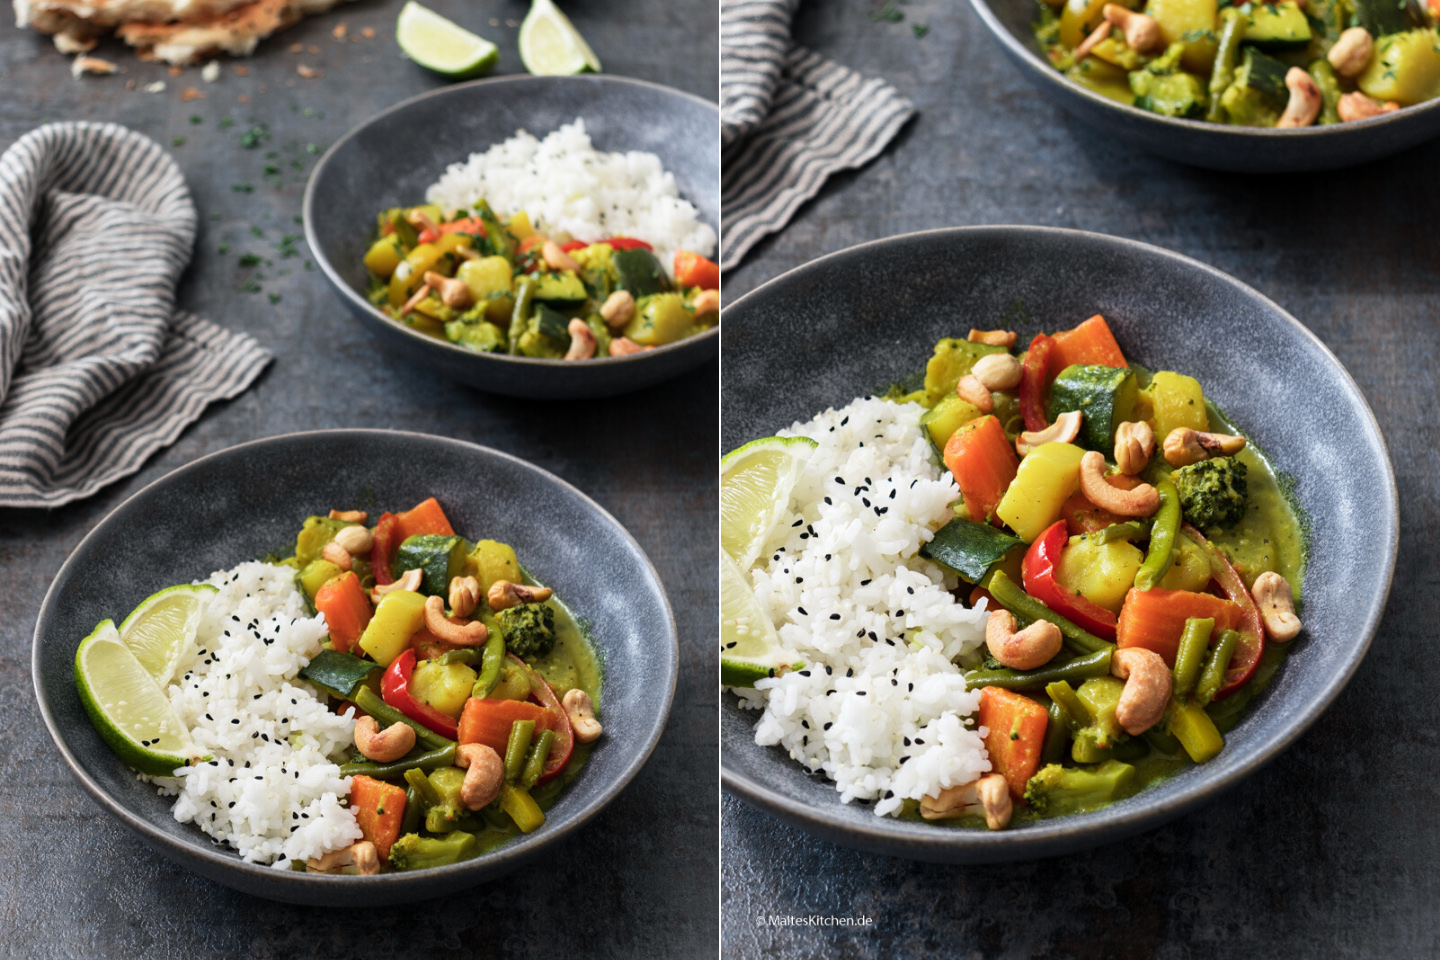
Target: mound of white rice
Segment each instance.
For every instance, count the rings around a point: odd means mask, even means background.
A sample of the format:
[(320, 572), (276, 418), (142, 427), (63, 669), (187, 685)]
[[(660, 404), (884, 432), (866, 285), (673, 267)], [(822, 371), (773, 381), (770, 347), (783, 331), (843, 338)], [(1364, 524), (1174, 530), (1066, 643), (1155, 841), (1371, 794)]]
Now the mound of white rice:
[(587, 243), (621, 235), (649, 241), (667, 271), (671, 269), (675, 250), (684, 249), (712, 258), (716, 243), (716, 231), (700, 220), (696, 207), (680, 198), (673, 175), (666, 171), (657, 156), (648, 152), (604, 153), (593, 148), (582, 118), (539, 139), (523, 130), (485, 152), (472, 154), (467, 161), (450, 165), (438, 181), (427, 189), (426, 200), (448, 211), (468, 208), (483, 198), (503, 220), (524, 211), (538, 231), (550, 235), (564, 233)]
[(322, 616), (309, 616), (291, 568), (249, 561), (207, 579), (219, 589), (207, 607), (192, 650), (181, 662), (167, 693), (198, 745), (215, 758), (204, 764), (180, 769), (176, 778), (154, 778), (162, 794), (177, 796), (172, 812), (179, 822), (193, 822), (214, 839), (235, 848), (246, 861), (270, 863), (279, 868), (349, 845), (363, 836), (352, 813), (342, 804), (351, 783), (332, 759), (352, 742), (353, 717), (336, 715), (297, 674), (319, 650), (328, 631)]
[(968, 691), (957, 661), (984, 645), (984, 608), (966, 609), (951, 593), (958, 580), (917, 552), (953, 515), (950, 505), (960, 494), (950, 474), (937, 466), (919, 423), (922, 407), (864, 398), (780, 434), (809, 436), (819, 443), (793, 493), (789, 516), (749, 574), (761, 606), (771, 615), (783, 643), (807, 663), (806, 669), (758, 682), (754, 691), (738, 691), (744, 705), (764, 709), (755, 731), (757, 744), (785, 746), (791, 757), (834, 781), (843, 801), (876, 800), (876, 815), (898, 814), (904, 799), (917, 799), (969, 781), (991, 769), (980, 729), (968, 729), (963, 721), (978, 708), (979, 691)]

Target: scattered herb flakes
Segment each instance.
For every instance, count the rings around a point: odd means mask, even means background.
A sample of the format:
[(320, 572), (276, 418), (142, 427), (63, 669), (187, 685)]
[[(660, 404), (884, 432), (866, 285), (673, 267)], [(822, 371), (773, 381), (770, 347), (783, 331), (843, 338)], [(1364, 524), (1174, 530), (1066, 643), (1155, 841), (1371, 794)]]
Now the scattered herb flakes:
[(263, 170), (263, 176), (272, 176), (280, 174), (279, 167), (273, 163), (265, 163)]
[(303, 219), (301, 215), (294, 215), (293, 218), (293, 222), (297, 224), (303, 224)]
[(187, 141), (186, 137), (181, 136), (172, 138), (172, 146), (177, 147), (184, 146)]
[(222, 255), (227, 254), (230, 249), (230, 244), (227, 242), (221, 242), (218, 247), (218, 253)]
[(278, 254), (282, 259), (285, 258), (297, 257), (300, 253), (294, 244), (302, 238), (298, 235), (290, 235), (288, 234), (283, 236), (276, 248)]
[(218, 221), (222, 218), (222, 214), (218, 212), (212, 212), (210, 215), (210, 219), (214, 221)]
[(262, 264), (263, 258), (255, 254), (247, 253), (241, 256), (239, 260), (239, 265), (243, 268), (255, 267)]
[(252, 127), (241, 135), (240, 142), (241, 146), (246, 149), (254, 149), (259, 147), (263, 142), (267, 142), (271, 139), (267, 124), (259, 124)]
[(254, 189), (253, 185), (244, 183), (231, 184), (232, 191), (242, 193), (252, 193)]
[(272, 293), (267, 295), (269, 301), (272, 305), (280, 302), (282, 298), (280, 294)]
[(317, 145), (313, 143), (307, 143), (305, 149), (307, 153), (313, 155), (321, 153), (321, 148)]
[(256, 293), (261, 292), (262, 288), (259, 282), (253, 277), (237, 286), (236, 290), (240, 292)]
[(912, 30), (916, 38), (924, 38), (928, 33), (930, 28), (926, 25), (916, 24), (912, 24)]
[(251, 226), (251, 231), (252, 235), (258, 238), (263, 238), (263, 231), (260, 227)]
[(873, 22), (898, 22), (904, 19), (904, 13), (897, 8), (896, 3), (892, 1), (886, 3), (880, 10), (870, 15)]
[(303, 116), (307, 118), (312, 118), (316, 116), (315, 109), (306, 107), (303, 112)]
[(312, 261), (308, 259), (304, 261), (304, 269), (308, 272), (313, 272), (315, 269), (314, 265)]
[(204, 117), (200, 115), (190, 115), (189, 122), (193, 125), (201, 125), (204, 121)]
[(219, 126), (223, 129), (227, 129), (234, 126), (235, 120), (229, 116), (221, 119)]

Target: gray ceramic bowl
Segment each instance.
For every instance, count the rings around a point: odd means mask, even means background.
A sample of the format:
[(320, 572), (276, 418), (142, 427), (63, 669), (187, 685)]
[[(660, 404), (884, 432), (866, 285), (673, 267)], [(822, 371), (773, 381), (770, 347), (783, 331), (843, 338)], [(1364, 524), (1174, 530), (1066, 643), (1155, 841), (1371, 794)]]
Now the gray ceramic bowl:
[[(371, 430), (337, 430), (279, 436), (228, 448), (182, 467), (133, 495), (90, 532), (62, 567), (43, 602), (33, 639), (32, 670), (42, 717), (62, 756), (90, 795), (152, 848), (203, 876), (257, 896), (290, 902), (338, 906), (383, 905), (437, 896), (504, 875), (537, 857), (564, 858), (563, 841), (614, 799), (645, 763), (666, 725), (676, 680), (679, 642), (664, 589), (641, 548), (604, 509), (561, 479), (511, 456), (467, 443), (412, 433)], [(229, 849), (216, 846), (196, 827), (173, 820), (167, 801), (142, 782), (105, 746), (84, 713), (73, 685), (74, 648), (98, 620), (123, 616), (150, 593), (286, 547), (306, 515), (332, 508), (403, 509), (430, 496), (438, 497), (459, 532), (510, 542), (535, 577), (552, 585), (577, 615), (590, 621), (605, 675), (601, 708), (606, 733), (574, 782), (562, 794), (541, 828), (473, 861), (433, 870), (365, 877), (314, 876), (245, 863)]]
[(973, 7), (1004, 52), (1045, 97), (1083, 121), (1133, 146), (1177, 161), (1211, 169), (1251, 173), (1315, 171), (1347, 167), (1385, 157), (1440, 135), (1440, 100), (1433, 100), (1395, 113), (1363, 121), (1291, 130), (1239, 127), (1166, 117), (1114, 101), (1067, 79), (1044, 58), (1030, 28), (1038, 10), (1036, 0), (970, 0)]
[(1315, 720), (1349, 680), (1371, 642), (1388, 595), (1398, 543), (1398, 505), (1392, 467), (1381, 433), (1363, 396), (1333, 354), (1297, 321), (1254, 290), (1198, 262), (1144, 244), (1083, 232), (1031, 227), (975, 227), (913, 234), (857, 246), (793, 270), (734, 302), (725, 313), (722, 441), (728, 450), (921, 369), (939, 336), (963, 336), (970, 327), (1017, 329), (1024, 343), (1036, 332), (1067, 328), (1098, 312), (1106, 316), (1127, 356), (1149, 367), (1187, 372), (1298, 482), (1297, 493), (1313, 524), (1310, 562), (1304, 580), (1304, 633), (1268, 690), (1256, 699), (1215, 759), (1098, 812), (1032, 823), (993, 833), (876, 817), (868, 806), (840, 804), (832, 784), (808, 775), (778, 748), (760, 748), (752, 739), (755, 716), (727, 695), (722, 710), (722, 782), (730, 792), (810, 832), (860, 849), (917, 859), (989, 863), (1061, 854), (1133, 835), (1209, 801), (1283, 751)]
[(656, 154), (675, 178), (680, 195), (698, 208), (705, 222), (719, 228), (719, 114), (715, 104), (657, 84), (601, 75), (575, 77), (504, 77), (449, 86), (403, 101), (350, 131), (328, 150), (315, 167), (306, 190), (303, 209), (306, 240), (324, 274), (352, 314), (376, 333), (378, 352), (397, 354), (414, 364), (417, 378), (435, 373), (479, 389), (513, 396), (558, 399), (608, 396), (645, 388), (676, 376), (714, 358), (718, 347), (718, 328), (680, 342), (627, 357), (575, 362), (477, 353), (404, 327), (369, 304), (364, 295), (368, 275), (361, 260), (374, 236), (376, 214), (385, 208), (423, 203), (425, 189), (449, 166), (508, 138), (521, 128), (541, 137), (580, 116), (597, 150), (641, 150)]

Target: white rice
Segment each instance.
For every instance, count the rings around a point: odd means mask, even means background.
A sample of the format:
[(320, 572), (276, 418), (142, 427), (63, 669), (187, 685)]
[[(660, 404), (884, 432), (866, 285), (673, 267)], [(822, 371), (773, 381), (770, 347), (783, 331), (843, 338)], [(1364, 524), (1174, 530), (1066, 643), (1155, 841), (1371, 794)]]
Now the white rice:
[(352, 741), (353, 717), (329, 712), (325, 700), (296, 675), (319, 650), (328, 631), (322, 616), (309, 616), (291, 568), (249, 561), (207, 579), (219, 589), (207, 607), (192, 650), (182, 660), (167, 693), (201, 749), (213, 755), (211, 762), (178, 770), (176, 778), (153, 778), (163, 795), (177, 796), (172, 813), (179, 822), (193, 822), (211, 837), (236, 849), (245, 860), (282, 867), (349, 845), (363, 836), (353, 814), (343, 805), (350, 783), (333, 760)]
[(978, 708), (979, 692), (967, 690), (957, 658), (975, 663), (984, 640), (985, 605), (967, 610), (951, 593), (958, 579), (917, 552), (953, 515), (950, 505), (960, 494), (950, 474), (937, 466), (919, 423), (922, 407), (864, 398), (781, 432), (783, 436), (805, 435), (819, 442), (792, 495), (791, 512), (749, 575), (761, 606), (771, 615), (783, 643), (807, 663), (806, 669), (759, 681), (753, 691), (738, 691), (745, 706), (764, 709), (754, 731), (758, 745), (782, 745), (794, 759), (834, 781), (843, 802), (876, 800), (876, 815), (898, 815), (904, 799), (917, 799), (969, 781), (991, 769), (980, 728), (968, 729), (964, 721)]
[(485, 152), (472, 154), (466, 162), (451, 164), (437, 182), (427, 189), (426, 200), (448, 211), (468, 208), (483, 198), (503, 220), (523, 210), (537, 230), (548, 235), (565, 234), (587, 243), (622, 235), (648, 241), (667, 271), (671, 269), (675, 250), (684, 249), (712, 258), (717, 243), (714, 229), (701, 221), (696, 207), (679, 197), (675, 181), (656, 155), (647, 152), (605, 153), (593, 148), (582, 118), (539, 139), (523, 130)]

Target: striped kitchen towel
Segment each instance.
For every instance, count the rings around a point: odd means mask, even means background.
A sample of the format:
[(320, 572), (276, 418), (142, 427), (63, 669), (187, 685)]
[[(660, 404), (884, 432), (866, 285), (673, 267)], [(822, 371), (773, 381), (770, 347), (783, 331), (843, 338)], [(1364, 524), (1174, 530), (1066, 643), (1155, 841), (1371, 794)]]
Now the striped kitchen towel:
[(832, 173), (864, 165), (879, 154), (915, 112), (914, 105), (883, 80), (864, 77), (791, 42), (789, 25), (800, 0), (722, 0), (721, 51), (722, 85), (722, 268), (734, 267), (762, 237), (782, 229), (805, 201), (815, 196)]
[(23, 137), (0, 157), (0, 506), (55, 507), (90, 495), (104, 486), (139, 470), (149, 456), (169, 444), (214, 401), (238, 396), (259, 375), (272, 356), (253, 339), (174, 308), (175, 286), (190, 257), (198, 219), (182, 174), (172, 158), (155, 141), (115, 124), (71, 122), (45, 125)]

